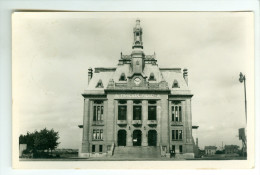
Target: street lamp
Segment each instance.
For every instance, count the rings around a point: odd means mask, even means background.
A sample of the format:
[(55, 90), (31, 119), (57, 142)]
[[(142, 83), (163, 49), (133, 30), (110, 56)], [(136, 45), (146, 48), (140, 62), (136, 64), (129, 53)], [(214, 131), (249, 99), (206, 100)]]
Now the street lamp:
[(239, 78), (240, 83), (243, 83), (244, 81), (244, 88), (245, 102), (245, 111), (246, 123), (247, 121), (247, 107), (246, 92), (246, 79), (245, 75), (243, 75), (240, 71)]
[[(246, 131), (246, 127), (244, 128), (240, 128), (239, 131), (239, 140), (242, 140), (242, 151), (244, 157), (245, 155), (245, 154), (247, 151), (247, 146)], [(246, 92), (246, 79), (245, 75), (243, 75), (240, 71), (239, 78), (240, 83), (243, 83), (244, 81), (244, 87), (245, 103), (245, 111), (246, 123), (247, 121), (247, 107)]]

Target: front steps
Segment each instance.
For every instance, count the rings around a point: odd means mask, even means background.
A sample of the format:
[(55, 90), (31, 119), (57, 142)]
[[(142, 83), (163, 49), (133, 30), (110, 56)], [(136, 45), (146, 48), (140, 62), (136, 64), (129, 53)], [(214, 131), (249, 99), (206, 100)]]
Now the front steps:
[(114, 153), (113, 157), (116, 158), (136, 159), (140, 158), (141, 159), (156, 159), (161, 157), (160, 148), (161, 147), (151, 146), (134, 146), (130, 147), (124, 146), (118, 146), (120, 147), (115, 147)]

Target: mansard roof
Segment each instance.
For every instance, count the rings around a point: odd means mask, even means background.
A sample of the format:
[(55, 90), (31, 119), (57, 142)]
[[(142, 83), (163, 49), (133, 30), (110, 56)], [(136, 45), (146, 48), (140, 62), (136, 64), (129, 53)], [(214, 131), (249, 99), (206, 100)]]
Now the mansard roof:
[[(191, 93), (187, 84), (184, 78), (183, 79), (183, 74), (181, 68), (159, 68), (158, 65), (146, 64), (145, 65), (143, 75), (147, 77), (147, 82), (152, 84), (157, 83), (164, 81), (168, 84), (168, 88), (170, 92), (170, 94), (185, 95), (191, 95)], [(128, 80), (128, 76), (132, 75), (132, 73), (130, 69), (130, 64), (122, 64), (112, 68), (101, 67), (95, 68), (92, 79), (90, 80), (89, 84), (84, 93), (90, 94), (94, 93), (95, 94), (104, 94), (106, 89), (108, 89), (109, 81), (113, 80), (114, 85), (115, 84), (126, 84)], [(155, 80), (151, 81), (148, 80), (149, 77), (151, 73), (153, 73), (155, 78)], [(120, 81), (120, 76), (124, 73), (126, 77), (126, 81)], [(178, 88), (173, 88), (172, 86), (174, 81), (177, 81), (179, 86)], [(97, 87), (98, 81), (99, 83), (101, 79), (103, 86), (104, 87)], [(157, 88), (158, 91), (161, 88)], [(120, 90), (120, 88), (117, 89)], [(155, 90), (157, 89), (152, 89)]]

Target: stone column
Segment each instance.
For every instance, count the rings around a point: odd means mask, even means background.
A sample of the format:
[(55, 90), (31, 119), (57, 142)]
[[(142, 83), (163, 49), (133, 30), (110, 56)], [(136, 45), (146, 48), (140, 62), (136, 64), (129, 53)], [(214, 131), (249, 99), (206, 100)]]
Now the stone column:
[(128, 124), (126, 128), (127, 132), (127, 141), (126, 145), (129, 146), (133, 146), (132, 137), (132, 133), (133, 129), (132, 131), (133, 125), (132, 127), (133, 113), (133, 102), (132, 100), (128, 100), (127, 103), (127, 124)]
[(171, 151), (172, 139), (172, 129), (171, 125), (172, 119), (172, 112), (171, 105), (171, 101), (168, 101), (168, 116), (169, 126), (168, 124), (169, 128), (169, 131), (168, 129), (169, 135), (169, 145)]
[(162, 145), (161, 134), (162, 134), (161, 127), (161, 100), (158, 100), (156, 104), (157, 104), (157, 110), (156, 108), (157, 112), (156, 116), (157, 122), (157, 146), (161, 146)]
[(163, 145), (168, 147), (166, 148), (169, 149), (169, 128), (168, 121), (169, 123), (168, 118), (168, 101), (167, 96), (162, 96), (161, 99), (161, 123), (160, 121), (161, 127), (160, 125), (161, 129), (161, 140)]
[[(108, 133), (110, 128), (107, 128), (107, 120), (108, 116), (107, 115), (108, 108), (107, 104), (108, 106), (108, 102), (106, 99), (104, 102), (104, 110), (103, 117), (103, 121), (105, 125), (104, 126), (103, 135), (103, 139), (105, 142), (106, 144), (107, 142), (107, 133)], [(104, 148), (106, 147), (104, 146), (103, 150), (106, 150)]]
[(147, 138), (148, 140), (147, 134), (148, 136), (147, 132), (148, 128), (147, 124), (148, 116), (148, 102), (147, 100), (143, 100), (142, 103), (142, 125), (144, 129), (142, 131), (142, 144), (140, 145), (144, 146), (148, 146), (148, 142)]
[(114, 119), (115, 119), (114, 102), (113, 96), (109, 95), (107, 97), (108, 101), (107, 99), (107, 111), (106, 126), (107, 130), (106, 137), (107, 143), (110, 143), (111, 144), (115, 142), (114, 136), (114, 132), (116, 125)]

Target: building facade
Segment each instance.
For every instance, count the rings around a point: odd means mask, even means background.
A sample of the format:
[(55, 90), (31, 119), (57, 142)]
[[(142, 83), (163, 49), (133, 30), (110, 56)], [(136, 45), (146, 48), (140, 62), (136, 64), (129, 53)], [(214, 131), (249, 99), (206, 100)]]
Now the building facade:
[(225, 145), (225, 154), (235, 154), (239, 153), (239, 146), (237, 145)]
[(133, 30), (134, 40), (131, 55), (123, 55), (122, 52), (117, 66), (113, 68), (95, 68), (94, 71), (90, 68), (88, 74), (88, 86), (82, 95), (84, 99), (83, 134), (79, 157), (86, 157), (115, 156), (120, 151), (125, 152), (130, 155), (139, 149), (143, 149), (140, 154), (144, 153), (146, 148), (152, 147), (159, 152), (161, 156), (169, 157), (172, 151), (180, 156), (190, 158), (194, 157), (192, 131), (192, 121), (191, 102), (192, 94), (188, 86), (188, 74), (187, 69), (181, 70), (181, 68), (158, 68), (156, 55), (146, 55), (143, 51), (143, 30), (140, 24), (140, 20), (136, 20), (136, 24)]
[(205, 146), (205, 155), (215, 155), (216, 153), (217, 147), (215, 146)]

